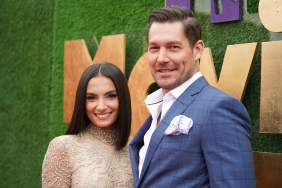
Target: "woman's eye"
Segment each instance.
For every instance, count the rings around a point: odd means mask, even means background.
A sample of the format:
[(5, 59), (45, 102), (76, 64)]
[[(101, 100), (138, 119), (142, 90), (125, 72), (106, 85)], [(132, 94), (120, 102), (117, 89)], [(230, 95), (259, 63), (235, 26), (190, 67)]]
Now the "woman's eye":
[(115, 98), (117, 97), (117, 94), (115, 93), (111, 93), (113, 94), (109, 94), (108, 97), (108, 98), (112, 98), (110, 99)]
[(89, 95), (87, 96), (86, 97), (87, 100), (92, 100), (96, 99), (96, 97), (91, 95)]

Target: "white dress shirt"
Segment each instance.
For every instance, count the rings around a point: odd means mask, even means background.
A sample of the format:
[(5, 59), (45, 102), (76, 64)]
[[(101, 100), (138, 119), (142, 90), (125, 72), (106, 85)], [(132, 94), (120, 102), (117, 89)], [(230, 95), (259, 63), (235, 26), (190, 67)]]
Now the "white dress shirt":
[(145, 159), (147, 151), (152, 135), (156, 129), (159, 115), (161, 114), (160, 120), (164, 117), (166, 113), (178, 97), (195, 81), (200, 77), (202, 76), (200, 72), (197, 72), (188, 80), (172, 90), (167, 93), (163, 96), (162, 88), (154, 92), (147, 96), (148, 97), (144, 100), (150, 113), (152, 117), (152, 121), (151, 125), (149, 129), (144, 136), (144, 144), (141, 148), (139, 152), (139, 164), (138, 168), (139, 172), (139, 177), (140, 177), (142, 169)]

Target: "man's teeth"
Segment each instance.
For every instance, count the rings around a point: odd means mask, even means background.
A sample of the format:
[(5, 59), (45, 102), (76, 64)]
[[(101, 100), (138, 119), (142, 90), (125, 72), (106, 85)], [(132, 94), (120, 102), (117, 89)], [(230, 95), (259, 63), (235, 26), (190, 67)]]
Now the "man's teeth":
[(171, 72), (171, 70), (160, 70), (160, 72), (164, 73)]

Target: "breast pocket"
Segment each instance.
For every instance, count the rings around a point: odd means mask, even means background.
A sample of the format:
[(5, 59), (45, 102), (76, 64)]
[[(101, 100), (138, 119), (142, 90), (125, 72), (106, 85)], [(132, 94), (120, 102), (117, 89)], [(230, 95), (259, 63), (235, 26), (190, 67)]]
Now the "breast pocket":
[(201, 137), (198, 133), (198, 131), (192, 130), (187, 134), (173, 135), (165, 135), (162, 140), (159, 146), (160, 151), (161, 150), (166, 150), (164, 149), (175, 151), (175, 150), (185, 152), (201, 152)]
[(190, 137), (189, 139), (188, 135), (180, 134), (182, 135), (168, 135), (164, 136), (164, 137), (159, 146), (159, 149), (164, 150), (181, 150), (181, 148), (185, 147), (186, 144), (190, 142)]

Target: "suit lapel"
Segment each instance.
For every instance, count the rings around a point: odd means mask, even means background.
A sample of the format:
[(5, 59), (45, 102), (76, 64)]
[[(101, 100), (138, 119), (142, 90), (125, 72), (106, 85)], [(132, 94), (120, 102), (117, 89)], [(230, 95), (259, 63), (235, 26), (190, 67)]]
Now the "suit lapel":
[(130, 149), (130, 155), (132, 167), (134, 178), (134, 182), (135, 184), (138, 182), (139, 172), (138, 170), (139, 154), (140, 149), (143, 145), (143, 139), (145, 134), (148, 130), (150, 127), (152, 121), (152, 117), (150, 116), (144, 123), (136, 134), (132, 140), (130, 144), (129, 151)]
[(197, 80), (187, 89), (178, 97), (159, 124), (153, 134), (147, 151), (145, 160), (143, 166), (140, 178), (138, 183), (140, 183), (146, 172), (154, 154), (158, 147), (161, 141), (164, 136), (164, 133), (166, 129), (169, 125), (172, 120), (175, 116), (183, 114), (183, 113), (194, 100), (195, 98), (192, 96), (194, 95), (200, 92), (200, 91), (203, 87), (203, 86), (208, 84), (204, 77), (202, 77)]

